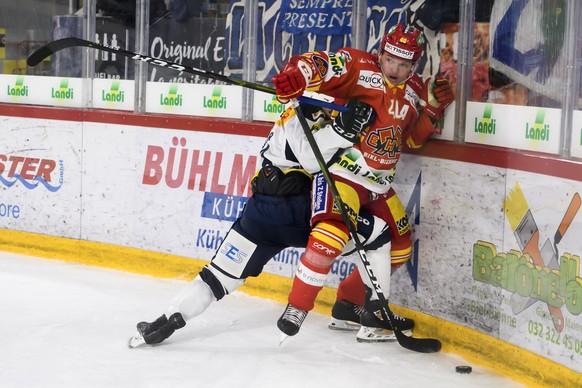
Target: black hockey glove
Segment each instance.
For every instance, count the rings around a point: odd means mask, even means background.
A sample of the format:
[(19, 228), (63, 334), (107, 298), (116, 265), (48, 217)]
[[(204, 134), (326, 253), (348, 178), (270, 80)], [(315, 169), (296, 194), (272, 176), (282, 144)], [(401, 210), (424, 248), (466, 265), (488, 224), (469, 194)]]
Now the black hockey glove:
[(336, 133), (355, 144), (358, 140), (358, 134), (368, 127), (375, 119), (376, 115), (374, 109), (367, 104), (356, 100), (351, 100), (345, 106), (349, 109), (345, 112), (340, 112), (332, 124), (332, 126)]

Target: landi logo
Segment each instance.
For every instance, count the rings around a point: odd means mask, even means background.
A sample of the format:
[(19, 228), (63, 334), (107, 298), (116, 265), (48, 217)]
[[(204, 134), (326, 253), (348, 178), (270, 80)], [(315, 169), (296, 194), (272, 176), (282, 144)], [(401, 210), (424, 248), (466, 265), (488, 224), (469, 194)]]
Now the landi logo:
[(486, 134), (490, 134), (494, 135), (496, 128), (496, 119), (492, 119), (492, 113), (493, 105), (487, 104), (484, 109), (483, 116), (479, 122), (478, 117), (475, 117), (474, 132), (479, 133)]
[(537, 109), (534, 125), (530, 127), (530, 123), (526, 123), (525, 130), (525, 139), (529, 140), (544, 141), (549, 141), (550, 131), (550, 127), (548, 124), (544, 124), (545, 114), (545, 109)]
[(55, 160), (21, 156), (15, 155), (6, 155), (0, 154), (0, 183), (8, 188), (19, 182), (27, 189), (31, 190), (36, 188), (41, 183), (45, 188), (51, 192), (55, 192), (60, 189), (64, 181), (64, 165), (62, 160), (56, 161)]
[[(250, 181), (257, 168), (257, 157), (253, 155), (247, 156), (236, 153), (230, 157), (233, 152), (227, 152), (193, 149), (187, 147), (187, 138), (174, 136), (171, 141), (171, 146), (147, 145), (142, 181), (143, 185), (157, 186), (161, 185), (173, 189), (183, 189), (204, 192), (204, 198), (201, 205), (201, 217), (233, 221), (240, 216), (248, 198), (251, 194)], [(229, 161), (222, 160), (225, 154), (229, 156)], [(224, 181), (224, 176), (229, 178)]]
[(120, 90), (120, 82), (118, 81), (113, 81), (110, 88), (109, 93), (102, 89), (102, 95), (101, 97), (102, 101), (115, 103), (116, 102), (124, 102), (124, 91)]
[(178, 94), (178, 84), (171, 84), (167, 95), (160, 94), (160, 106), (183, 106), (183, 98), (182, 94)]
[(28, 95), (29, 90), (27, 85), (24, 85), (24, 77), (20, 76), (18, 76), (14, 85), (15, 86), (8, 85), (7, 88), (7, 96), (20, 97), (27, 97)]
[(220, 86), (215, 86), (213, 89), (212, 95), (209, 99), (204, 95), (203, 104), (203, 108), (216, 109), (227, 109), (227, 98), (222, 96), (221, 97), (222, 87)]
[(285, 109), (285, 105), (282, 104), (278, 102), (275, 95), (273, 95), (271, 100), (270, 102), (266, 99), (263, 100), (263, 109), (264, 113), (270, 113), (281, 114)]
[(55, 99), (66, 100), (72, 100), (74, 97), (74, 90), (68, 86), (69, 82), (69, 79), (62, 79), (58, 88), (56, 90), (53, 86), (53, 88), (51, 88), (51, 98)]
[(581, 199), (579, 193), (575, 193), (558, 227), (552, 241), (548, 237), (540, 250), (541, 234), (536, 224), (534, 216), (518, 183), (505, 198), (503, 206), (508, 222), (514, 234), (519, 250), (511, 250), (505, 253), (497, 253), (495, 245), (479, 240), (473, 247), (473, 279), (513, 293), (507, 301), (515, 315), (519, 314), (536, 303), (541, 302), (547, 305), (549, 312), (548, 316), (558, 333), (572, 323), (564, 320), (561, 308), (565, 306), (572, 315), (582, 314), (582, 279), (580, 275), (580, 257), (569, 253), (558, 254), (558, 245), (581, 206)]

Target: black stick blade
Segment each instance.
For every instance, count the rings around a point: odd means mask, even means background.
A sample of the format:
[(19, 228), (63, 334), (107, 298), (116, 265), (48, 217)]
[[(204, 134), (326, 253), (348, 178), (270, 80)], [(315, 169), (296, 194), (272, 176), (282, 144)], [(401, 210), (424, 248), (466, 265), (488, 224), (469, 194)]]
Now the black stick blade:
[(396, 330), (394, 332), (400, 345), (405, 348), (416, 352), (425, 353), (435, 353), (440, 351), (442, 346), (441, 342), (439, 340), (431, 338), (419, 338), (409, 337), (405, 335), (402, 331)]
[(51, 42), (41, 47), (35, 51), (28, 57), (27, 61), (27, 65), (33, 67), (37, 65), (45, 59), (50, 56), (56, 52), (67, 48), (81, 46), (87, 46), (87, 42), (81, 39), (73, 37), (68, 37)]

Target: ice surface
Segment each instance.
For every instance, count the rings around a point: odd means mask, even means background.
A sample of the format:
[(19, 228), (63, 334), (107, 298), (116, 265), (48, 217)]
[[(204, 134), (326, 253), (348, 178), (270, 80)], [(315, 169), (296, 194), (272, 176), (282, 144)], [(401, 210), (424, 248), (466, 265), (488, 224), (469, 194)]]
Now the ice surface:
[(279, 347), (280, 333), (276, 327), (276, 321), (284, 308), (283, 304), (237, 292), (214, 304), (201, 316), (191, 321), (167, 341), (158, 346), (129, 349), (126, 344), (138, 321), (155, 319), (164, 312), (171, 299), (185, 283), (105, 269), (0, 252), (0, 387), (199, 387), (251, 388), (398, 387), (412, 388), (421, 387), (517, 387), (521, 385), (491, 371), (474, 365), (472, 374), (462, 375), (455, 372), (455, 366), (468, 363), (452, 353), (422, 354), (403, 349), (397, 343), (365, 344), (356, 342), (355, 334), (328, 330), (328, 316), (313, 312), (309, 314), (299, 334), (289, 338)]

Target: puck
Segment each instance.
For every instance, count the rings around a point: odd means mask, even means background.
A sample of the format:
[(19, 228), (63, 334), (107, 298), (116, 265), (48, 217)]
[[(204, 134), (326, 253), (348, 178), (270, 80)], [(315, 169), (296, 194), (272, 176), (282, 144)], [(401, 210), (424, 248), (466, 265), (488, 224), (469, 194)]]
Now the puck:
[(456, 366), (455, 370), (456, 370), (457, 373), (464, 374), (468, 374), (472, 372), (472, 367), (470, 366)]

